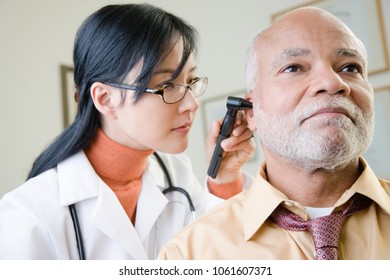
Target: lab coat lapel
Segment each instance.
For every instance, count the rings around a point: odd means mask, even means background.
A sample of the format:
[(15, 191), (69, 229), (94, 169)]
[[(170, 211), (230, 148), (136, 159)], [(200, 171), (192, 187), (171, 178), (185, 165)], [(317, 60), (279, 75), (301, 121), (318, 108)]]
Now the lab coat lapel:
[[(138, 200), (137, 209), (136, 223), (135, 227), (138, 234), (143, 243), (150, 233), (157, 220), (169, 201), (162, 193), (155, 183), (149, 175), (149, 172), (145, 172), (142, 178), (142, 184), (143, 186)], [(159, 181), (159, 185), (163, 186), (164, 177), (156, 179)]]
[(94, 211), (91, 218), (91, 223), (113, 240), (119, 243), (122, 248), (134, 259), (149, 259), (138, 236), (134, 228), (124, 210), (118, 201), (115, 195), (104, 182), (100, 180), (99, 185), (99, 195), (97, 199)]

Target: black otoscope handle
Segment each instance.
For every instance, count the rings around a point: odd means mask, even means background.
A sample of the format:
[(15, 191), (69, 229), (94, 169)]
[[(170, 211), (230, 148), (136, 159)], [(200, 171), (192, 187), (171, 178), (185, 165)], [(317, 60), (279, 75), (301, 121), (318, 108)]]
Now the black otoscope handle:
[(207, 172), (208, 175), (213, 178), (216, 178), (220, 165), (222, 161), (223, 150), (221, 146), (222, 141), (230, 136), (233, 130), (236, 117), (237, 113), (237, 110), (232, 109), (228, 109), (223, 121), (220, 132), (212, 158)]

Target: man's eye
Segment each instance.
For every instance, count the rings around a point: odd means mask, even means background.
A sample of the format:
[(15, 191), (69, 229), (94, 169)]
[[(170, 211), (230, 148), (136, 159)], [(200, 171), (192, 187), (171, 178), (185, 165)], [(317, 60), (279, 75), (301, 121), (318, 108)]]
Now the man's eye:
[(345, 66), (341, 69), (341, 72), (347, 72), (358, 73), (362, 73), (362, 69), (359, 65), (355, 64), (349, 64)]
[(295, 64), (291, 64), (293, 65), (289, 65), (281, 70), (283, 71), (281, 72), (289, 73), (296, 72), (300, 70), (301, 69), (299, 65)]

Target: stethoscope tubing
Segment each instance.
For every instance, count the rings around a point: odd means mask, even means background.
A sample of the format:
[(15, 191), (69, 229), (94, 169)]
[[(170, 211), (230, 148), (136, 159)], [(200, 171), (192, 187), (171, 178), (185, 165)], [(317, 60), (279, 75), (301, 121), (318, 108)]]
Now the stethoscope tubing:
[(165, 164), (164, 163), (159, 155), (155, 152), (154, 151), (154, 155), (159, 163), (159, 164), (163, 170), (164, 173), (168, 182), (168, 186), (170, 186), (162, 191), (164, 195), (170, 192), (175, 191), (181, 192), (187, 198), (191, 212), (195, 212), (195, 208), (189, 194), (185, 189), (178, 187), (174, 187), (170, 176)]
[(77, 211), (75, 205), (76, 204), (71, 204), (70, 206), (69, 204), (69, 209), (72, 219), (76, 237), (76, 241), (80, 260), (85, 260), (85, 253), (82, 235), (78, 218)]

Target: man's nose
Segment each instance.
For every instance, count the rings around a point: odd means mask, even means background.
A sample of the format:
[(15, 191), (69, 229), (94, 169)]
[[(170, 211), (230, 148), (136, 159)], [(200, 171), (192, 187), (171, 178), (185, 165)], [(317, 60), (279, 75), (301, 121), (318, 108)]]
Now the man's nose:
[(350, 95), (350, 87), (348, 83), (341, 77), (339, 73), (335, 71), (331, 66), (325, 68), (325, 67), (321, 69), (315, 73), (316, 77), (313, 82), (315, 88), (313, 91), (314, 94), (321, 94), (325, 93), (335, 95), (333, 94), (337, 94)]

